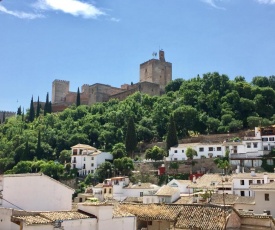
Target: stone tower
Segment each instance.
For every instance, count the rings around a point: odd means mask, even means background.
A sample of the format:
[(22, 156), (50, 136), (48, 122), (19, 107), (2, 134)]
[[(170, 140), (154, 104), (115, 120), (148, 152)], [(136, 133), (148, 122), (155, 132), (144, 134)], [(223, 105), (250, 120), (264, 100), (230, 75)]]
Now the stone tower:
[(52, 102), (53, 104), (56, 103), (64, 102), (65, 100), (66, 95), (69, 93), (69, 87), (70, 83), (69, 81), (61, 80), (54, 80), (52, 84)]
[(144, 63), (140, 64), (140, 82), (150, 82), (155, 83), (160, 85), (160, 88), (163, 93), (165, 88), (165, 87), (172, 79), (172, 63), (168, 62), (165, 61), (165, 54), (163, 50), (159, 50), (159, 59), (152, 59)]

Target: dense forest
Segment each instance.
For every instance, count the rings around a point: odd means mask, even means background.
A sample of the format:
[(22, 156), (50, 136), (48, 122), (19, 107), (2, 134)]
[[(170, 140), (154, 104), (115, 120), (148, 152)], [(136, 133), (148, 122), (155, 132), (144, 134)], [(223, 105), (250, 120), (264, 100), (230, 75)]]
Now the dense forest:
[(144, 143), (159, 141), (165, 141), (170, 117), (173, 114), (178, 139), (183, 138), (193, 133), (208, 134), (234, 132), (242, 129), (253, 128), (258, 125), (271, 125), (275, 123), (275, 76), (265, 77), (258, 76), (253, 78), (252, 83), (246, 82), (244, 77), (239, 76), (232, 80), (226, 75), (215, 72), (206, 74), (188, 80), (177, 79), (169, 83), (166, 87), (166, 93), (161, 96), (151, 96), (139, 93), (135, 93), (123, 101), (113, 100), (103, 103), (97, 103), (91, 106), (81, 105), (77, 106), (79, 102), (59, 113), (51, 113), (49, 107), (46, 112), (41, 108), (34, 110), (31, 105), (26, 114), (20, 112), (17, 116), (6, 119), (0, 126), (0, 173), (14, 169), (18, 162), (25, 161), (32, 161), (37, 163), (36, 168), (47, 170), (46, 162), (51, 162), (52, 166), (56, 162), (64, 163), (68, 160), (70, 147), (79, 143), (88, 144), (100, 149), (113, 152), (115, 147), (125, 143), (128, 120), (132, 119), (135, 127), (138, 148)]

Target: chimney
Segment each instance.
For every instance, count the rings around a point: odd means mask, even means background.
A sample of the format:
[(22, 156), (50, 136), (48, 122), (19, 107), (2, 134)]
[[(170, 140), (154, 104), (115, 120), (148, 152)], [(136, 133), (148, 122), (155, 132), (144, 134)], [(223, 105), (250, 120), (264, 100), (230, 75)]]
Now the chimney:
[(197, 182), (196, 181), (196, 176), (194, 174), (193, 176), (192, 180), (193, 178), (193, 183)]
[(264, 173), (264, 184), (267, 184), (268, 182), (268, 174), (266, 173)]
[(250, 171), (251, 169), (251, 176), (254, 176), (252, 177), (256, 176), (255, 172), (255, 168), (251, 168)]

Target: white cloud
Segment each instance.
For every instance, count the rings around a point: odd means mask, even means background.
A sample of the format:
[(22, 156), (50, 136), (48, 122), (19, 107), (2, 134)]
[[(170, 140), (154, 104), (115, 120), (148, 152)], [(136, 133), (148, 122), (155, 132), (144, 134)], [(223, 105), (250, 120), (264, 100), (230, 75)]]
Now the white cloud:
[(30, 19), (43, 18), (44, 16), (40, 14), (36, 14), (23, 12), (17, 11), (12, 11), (5, 8), (4, 6), (0, 5), (0, 12), (8, 14), (22, 19)]
[[(216, 2), (219, 1), (217, 0), (202, 0), (200, 1), (204, 2), (209, 5), (215, 8), (220, 9), (225, 9), (225, 8), (217, 6)], [(222, 0), (219, 0), (220, 1)]]
[(112, 17), (111, 16), (110, 20), (116, 22), (120, 22), (120, 19)]
[(259, 2), (261, 4), (275, 4), (275, 0), (257, 0), (257, 2)]
[(91, 4), (82, 2), (77, 0), (38, 0), (34, 5), (36, 8), (44, 10), (57, 10), (76, 16), (81, 16), (85, 18), (95, 18), (101, 15), (105, 15), (105, 13)]

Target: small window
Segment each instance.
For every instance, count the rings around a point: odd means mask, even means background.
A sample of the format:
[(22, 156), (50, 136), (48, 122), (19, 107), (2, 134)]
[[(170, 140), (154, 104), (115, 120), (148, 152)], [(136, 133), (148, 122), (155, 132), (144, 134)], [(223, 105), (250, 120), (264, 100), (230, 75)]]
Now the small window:
[(269, 201), (269, 194), (264, 194), (265, 198), (265, 201)]
[(257, 184), (261, 184), (261, 180), (257, 180)]
[(209, 151), (213, 151), (215, 149), (213, 147), (209, 147), (208, 150)]
[(94, 157), (91, 157), (91, 160), (94, 160)]
[(258, 143), (253, 143), (253, 147), (256, 148), (258, 147)]
[(253, 184), (253, 180), (249, 180), (249, 185)]
[(240, 191), (241, 196), (245, 196), (245, 191)]
[(184, 150), (182, 150), (182, 153), (184, 153)]
[(264, 146), (264, 150), (268, 150), (268, 146)]
[(143, 197), (143, 192), (140, 192), (140, 197)]
[(176, 161), (179, 159), (175, 158), (173, 159)]
[(251, 148), (251, 143), (247, 143), (247, 148)]
[(94, 163), (91, 163), (91, 167), (94, 167)]
[(270, 180), (270, 184), (272, 182), (274, 182), (274, 180)]
[(243, 185), (245, 184), (244, 180), (240, 180), (240, 184)]
[(177, 150), (174, 150), (174, 153), (177, 153)]
[(199, 152), (203, 152), (204, 150), (204, 148), (202, 146), (200, 149), (199, 147)]
[(104, 194), (106, 194), (106, 188), (104, 188)]
[(84, 156), (84, 160), (85, 162), (85, 158)]
[(274, 141), (274, 137), (270, 137), (269, 140), (270, 141)]
[(221, 147), (217, 147), (217, 151), (221, 151)]
[(268, 138), (262, 138), (262, 141), (268, 141)]

